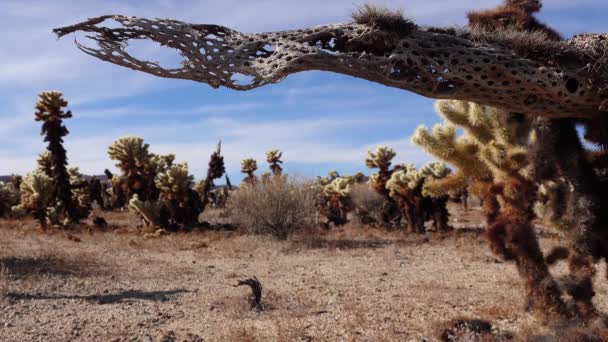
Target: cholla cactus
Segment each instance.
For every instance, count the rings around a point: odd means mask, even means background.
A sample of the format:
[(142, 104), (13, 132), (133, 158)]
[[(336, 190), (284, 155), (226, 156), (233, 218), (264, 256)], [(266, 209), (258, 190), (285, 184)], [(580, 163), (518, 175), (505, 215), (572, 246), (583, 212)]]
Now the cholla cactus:
[[(165, 172), (157, 175), (155, 182), (160, 191), (160, 199), (170, 201), (181, 201), (186, 199), (194, 179), (194, 177), (188, 173), (188, 163), (183, 163), (174, 165)], [(184, 203), (181, 202), (178, 204), (183, 207)]]
[[(419, 127), (411, 140), (435, 156), (452, 164), (458, 169), (456, 173), (445, 178), (449, 180), (446, 184), (464, 187), (470, 184), (470, 189), (484, 200), (484, 206), (488, 222), (488, 237), (493, 251), (507, 259), (515, 260), (520, 273), (526, 280), (527, 291), (531, 301), (539, 309), (544, 311), (548, 308), (563, 310), (563, 304), (560, 299), (560, 291), (549, 272), (532, 226), (532, 206), (534, 202), (536, 187), (532, 179), (528, 161), (528, 145), (531, 127), (530, 121), (521, 115), (510, 113), (491, 107), (453, 100), (442, 100), (437, 102), (436, 108), (446, 121), (445, 125), (435, 127), (432, 132)], [(466, 134), (456, 139), (455, 129), (452, 125), (461, 126)], [(439, 193), (440, 187), (434, 186), (432, 193)], [(456, 189), (445, 187), (443, 193)]]
[(187, 162), (181, 164), (176, 164), (163, 173), (160, 173), (156, 178), (156, 185), (160, 192), (159, 200), (166, 202), (170, 212), (171, 219), (177, 223), (183, 223), (189, 225), (198, 223), (198, 217), (202, 210), (200, 195), (192, 188), (194, 177), (189, 174)]
[(348, 221), (347, 218), (348, 213), (353, 209), (352, 202), (350, 195), (350, 187), (353, 181), (344, 177), (338, 177), (327, 183), (318, 183), (320, 187), (321, 191), (320, 197), (318, 198), (317, 205), (320, 213), (328, 219), (329, 223), (332, 223), (336, 225), (343, 225)]
[(43, 227), (47, 225), (47, 209), (55, 204), (55, 199), (54, 195), (55, 191), (55, 186), (53, 180), (43, 172), (36, 171), (26, 175), (21, 184), (21, 204), (13, 209), (18, 212), (22, 210), (31, 212)]
[(128, 176), (140, 173), (144, 169), (145, 165), (150, 161), (151, 155), (149, 151), (149, 144), (146, 144), (142, 138), (134, 136), (126, 136), (115, 141), (108, 147), (108, 154), (111, 159), (118, 162), (116, 165), (124, 174)]
[(282, 166), (281, 168), (280, 164), (284, 163), (280, 160), (282, 156), (282, 152), (281, 152), (277, 149), (273, 149), (275, 150), (268, 151), (266, 154), (267, 161), (270, 165), (270, 168), (274, 176), (281, 176), (282, 172)]
[(394, 150), (386, 146), (378, 146), (375, 152), (369, 151), (365, 163), (368, 168), (378, 168), (380, 172), (372, 174), (368, 182), (370, 187), (386, 198), (390, 198), (386, 187), (386, 183), (390, 178), (393, 172), (390, 168), (392, 160), (396, 155)]
[(395, 151), (387, 146), (378, 146), (375, 152), (368, 151), (368, 155), (365, 161), (366, 166), (369, 168), (377, 168), (381, 170), (387, 170), (390, 168), (392, 160), (396, 155)]
[(424, 233), (425, 214), (423, 210), (421, 189), (424, 181), (423, 176), (411, 163), (393, 172), (390, 178), (386, 183), (386, 187), (389, 192), (389, 196), (398, 203), (403, 215), (407, 222), (408, 228), (411, 232)]
[(167, 226), (168, 222), (163, 212), (165, 209), (165, 203), (161, 201), (140, 201), (136, 193), (129, 202), (129, 209), (135, 213), (141, 218), (145, 228), (148, 230), (155, 230), (158, 228), (162, 228)]
[(84, 180), (83, 175), (79, 171), (79, 167), (74, 167), (67, 170), (70, 177), (70, 184), (72, 188), (73, 201), (76, 207), (79, 212), (79, 217), (86, 217), (89, 215), (91, 207), (91, 202), (89, 194), (88, 182)]
[(77, 211), (72, 202), (72, 194), (69, 181), (69, 176), (67, 172), (67, 160), (66, 151), (63, 145), (63, 139), (69, 132), (63, 124), (63, 120), (73, 117), (71, 111), (64, 112), (63, 108), (69, 104), (63, 98), (63, 94), (56, 91), (45, 91), (40, 94), (36, 104), (35, 121), (42, 121), (41, 135), (45, 135), (45, 141), (48, 142), (47, 149), (50, 153), (51, 167), (44, 172), (52, 171), (51, 172), (55, 188), (55, 202), (57, 206), (56, 211), (67, 218), (67, 221), (76, 222), (80, 219)]
[(38, 170), (44, 172), (47, 176), (52, 177), (52, 166), (51, 155), (49, 151), (45, 151), (41, 153), (40, 153), (37, 158)]
[(255, 159), (251, 158), (247, 158), (241, 161), (241, 172), (247, 174), (247, 178), (246, 176), (242, 181), (248, 184), (254, 184), (256, 181), (256, 177), (254, 173), (257, 169), (257, 163)]
[(324, 187), (324, 191), (325, 195), (330, 196), (334, 196), (338, 198), (348, 198), (349, 194), (351, 182), (348, 179), (341, 177), (335, 179), (330, 183)]
[(154, 179), (159, 171), (166, 167), (162, 158), (154, 155), (149, 152), (149, 145), (145, 143), (142, 138), (133, 136), (127, 136), (119, 139), (112, 143), (108, 149), (108, 154), (111, 159), (117, 161), (116, 166), (123, 172), (122, 185), (122, 189), (128, 200), (133, 194), (137, 194), (141, 200), (156, 200), (157, 194), (154, 188)]
[(10, 213), (12, 207), (18, 205), (20, 200), (20, 195), (18, 190), (13, 187), (13, 184), (6, 184), (0, 181), (0, 217), (4, 217)]

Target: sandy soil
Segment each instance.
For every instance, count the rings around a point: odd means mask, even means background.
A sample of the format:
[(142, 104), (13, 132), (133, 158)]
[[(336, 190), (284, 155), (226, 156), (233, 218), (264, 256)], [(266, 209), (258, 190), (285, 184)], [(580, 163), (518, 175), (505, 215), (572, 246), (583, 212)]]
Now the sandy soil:
[[(353, 227), (338, 229), (326, 234), (302, 234), (282, 242), (266, 237), (244, 235), (233, 232), (182, 233), (147, 239), (126, 229), (109, 232), (42, 233), (30, 222), (0, 221), (0, 341), (387, 341), (434, 341), (439, 323), (457, 317), (480, 317), (494, 322), (498, 334), (521, 336), (542, 335), (546, 333), (534, 319), (524, 312), (519, 278), (513, 265), (499, 261), (490, 252), (480, 230), (463, 230), (447, 235), (404, 236), (400, 233)], [(263, 312), (249, 311), (249, 288), (231, 286), (249, 276), (257, 276), (263, 285)], [(596, 303), (604, 312), (608, 312), (607, 282), (601, 281), (597, 289)], [(541, 242), (545, 249), (558, 242), (559, 237), (542, 237)], [(554, 272), (565, 272), (565, 265), (559, 265)], [(467, 217), (459, 217), (459, 223), (466, 225)], [(597, 279), (606, 279), (603, 269)], [(126, 226), (130, 220), (122, 218)]]

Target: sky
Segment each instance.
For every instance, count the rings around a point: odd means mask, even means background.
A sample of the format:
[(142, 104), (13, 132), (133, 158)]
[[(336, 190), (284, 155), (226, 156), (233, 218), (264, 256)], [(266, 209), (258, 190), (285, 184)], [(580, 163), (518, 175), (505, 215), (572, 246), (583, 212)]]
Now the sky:
[[(45, 90), (62, 90), (74, 117), (64, 122), (71, 133), (65, 138), (70, 166), (78, 166), (85, 174), (101, 174), (106, 167), (115, 171), (114, 162), (107, 157), (107, 147), (120, 136), (135, 135), (144, 138), (153, 153), (176, 153), (176, 162), (188, 162), (191, 173), (200, 178), (204, 176), (209, 156), (221, 138), (228, 174), (233, 179), (238, 181), (240, 161), (247, 156), (257, 159), (260, 170), (266, 169), (265, 152), (274, 148), (282, 149), (285, 172), (302, 176), (324, 175), (332, 168), (345, 175), (365, 170), (366, 151), (384, 143), (397, 151), (396, 161), (421, 165), (432, 159), (419, 148), (411, 144), (408, 139), (419, 124), (430, 126), (440, 121), (433, 109), (433, 101), (414, 94), (346, 76), (320, 72), (301, 73), (288, 77), (285, 81), (246, 92), (213, 88), (193, 81), (163, 79), (100, 61), (79, 51), (73, 44), (73, 35), (59, 40), (51, 32), (52, 28), (73, 24), (86, 18), (109, 14), (120, 14), (154, 18), (170, 18), (193, 23), (219, 24), (245, 32), (258, 32), (301, 28), (329, 23), (349, 21), (349, 15), (353, 8), (363, 3), (351, 0), (224, 0), (220, 1), (192, 0), (45, 0), (1, 0), (0, 6), (0, 174), (26, 173), (35, 168), (37, 154), (44, 150), (39, 123), (32, 120), (37, 94)], [(608, 32), (608, 0), (545, 0), (540, 18), (567, 37), (584, 32)], [(374, 3), (402, 10), (419, 25), (447, 26), (464, 25), (466, 11), (495, 7), (501, 0), (382, 0)], [(131, 50), (136, 57), (156, 61), (168, 66), (177, 61), (177, 54), (149, 43), (133, 46)]]

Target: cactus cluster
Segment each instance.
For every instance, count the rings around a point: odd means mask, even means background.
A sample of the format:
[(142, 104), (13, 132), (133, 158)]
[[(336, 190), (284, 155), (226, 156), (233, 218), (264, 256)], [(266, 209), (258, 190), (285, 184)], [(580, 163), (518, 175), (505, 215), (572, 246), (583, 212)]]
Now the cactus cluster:
[(393, 172), (390, 179), (386, 182), (386, 188), (389, 192), (389, 196), (395, 200), (399, 205), (402, 214), (407, 223), (409, 231), (419, 233), (425, 232), (425, 222), (432, 219), (435, 230), (440, 231), (445, 231), (449, 229), (448, 220), (448, 214), (446, 206), (448, 198), (447, 195), (439, 196), (431, 196), (424, 190), (427, 183), (440, 180), (450, 175), (451, 171), (444, 163), (438, 162), (431, 162), (419, 170), (412, 164), (400, 165), (398, 169)]

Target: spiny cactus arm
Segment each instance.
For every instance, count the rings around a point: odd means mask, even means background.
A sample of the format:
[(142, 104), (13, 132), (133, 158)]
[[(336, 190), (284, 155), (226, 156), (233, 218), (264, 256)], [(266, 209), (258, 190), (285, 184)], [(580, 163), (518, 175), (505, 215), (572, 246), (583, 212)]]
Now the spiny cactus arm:
[(485, 113), (486, 107), (475, 103), (455, 100), (440, 100), (435, 102), (435, 110), (448, 122), (452, 124), (463, 128), (467, 134), (475, 139), (479, 143), (484, 144), (493, 139), (493, 132), (494, 126), (491, 117)]
[[(246, 90), (281, 81), (290, 74), (311, 70), (329, 71), (361, 78), (433, 98), (456, 99), (480, 103), (532, 115), (559, 117), (598, 117), (607, 109), (606, 90), (608, 86), (608, 42), (606, 34), (585, 34), (564, 42), (551, 41), (539, 33), (428, 28), (420, 28), (412, 24), (400, 28), (386, 27), (367, 22), (327, 25), (297, 30), (253, 34), (243, 33), (222, 26), (193, 24), (167, 19), (149, 19), (117, 15), (110, 15), (87, 20), (78, 24), (53, 30), (60, 37), (79, 31), (88, 33), (98, 46), (89, 48), (76, 42), (79, 49), (88, 54), (108, 62), (161, 77), (191, 80), (208, 84), (216, 88), (222, 86), (239, 90)], [(136, 59), (125, 51), (131, 39), (147, 39), (178, 50), (184, 58), (180, 68), (165, 69), (157, 63)], [(123, 27), (110, 28), (100, 25), (107, 20), (114, 20)]]
[(464, 173), (467, 177), (479, 179), (488, 178), (491, 174), (487, 167), (476, 157), (480, 148), (465, 137), (456, 138), (456, 132), (454, 127), (443, 125), (435, 125), (431, 131), (422, 126), (418, 127), (411, 139), (413, 143), (420, 146), (432, 155), (439, 159), (451, 164)]
[(446, 195), (458, 193), (464, 189), (468, 186), (467, 178), (462, 171), (458, 171), (443, 178), (437, 179), (427, 179), (423, 186), (423, 196), (429, 196), (435, 198), (442, 197)]
[(164, 204), (165, 203), (159, 202), (155, 202), (143, 201), (139, 200), (137, 195), (134, 195), (129, 202), (129, 209), (135, 212), (140, 216), (147, 226), (155, 226), (159, 227), (161, 225), (160, 222), (161, 210)]

